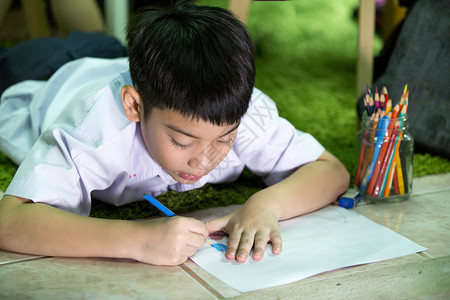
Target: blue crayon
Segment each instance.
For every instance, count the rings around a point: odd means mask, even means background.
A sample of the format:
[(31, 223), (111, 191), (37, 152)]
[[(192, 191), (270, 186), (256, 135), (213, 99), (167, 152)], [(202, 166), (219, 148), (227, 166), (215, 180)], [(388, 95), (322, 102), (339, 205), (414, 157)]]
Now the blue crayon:
[(167, 216), (169, 217), (176, 216), (172, 211), (155, 199), (155, 198), (148, 194), (145, 194), (144, 198), (157, 208)]

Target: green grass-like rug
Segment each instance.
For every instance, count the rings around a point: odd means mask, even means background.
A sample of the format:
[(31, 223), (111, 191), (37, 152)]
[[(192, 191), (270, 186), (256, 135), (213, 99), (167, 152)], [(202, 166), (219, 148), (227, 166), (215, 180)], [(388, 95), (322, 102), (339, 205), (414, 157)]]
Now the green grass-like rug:
[[(255, 59), (257, 71), (256, 86), (274, 99), (278, 106), (280, 115), (288, 119), (299, 129), (313, 134), (325, 147), (342, 161), (350, 172), (354, 181), (357, 157), (356, 148), (356, 112), (355, 77), (357, 50), (357, 24), (351, 15), (359, 2), (358, 0), (342, 0), (338, 1), (317, 0), (313, 1), (253, 1), (248, 26), (254, 38), (257, 50)], [(243, 203), (252, 194), (263, 187), (259, 179), (246, 171), (237, 182), (229, 184), (208, 185), (201, 189), (182, 193), (168, 192), (157, 198), (177, 213), (218, 206)], [(144, 200), (120, 208), (94, 201), (91, 215), (96, 217), (126, 219), (137, 219), (160, 213)], [(450, 160), (434, 155), (415, 153), (414, 158), (414, 177), (450, 172)], [(0, 189), (4, 191), (11, 180), (16, 169), (15, 165), (0, 153)], [(228, 0), (201, 0), (200, 4), (227, 6)], [(376, 47), (380, 48), (381, 42), (377, 40)]]

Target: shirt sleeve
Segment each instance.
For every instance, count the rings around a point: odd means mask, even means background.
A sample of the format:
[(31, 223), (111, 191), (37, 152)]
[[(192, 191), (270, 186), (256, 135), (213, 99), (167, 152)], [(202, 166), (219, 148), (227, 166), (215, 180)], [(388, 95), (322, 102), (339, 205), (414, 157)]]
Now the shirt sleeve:
[(283, 180), (304, 164), (317, 160), (324, 151), (324, 147), (311, 135), (298, 130), (286, 120), (279, 116), (275, 103), (266, 95), (255, 88), (248, 111), (242, 120), (238, 131), (238, 135), (235, 146), (240, 158), (251, 171), (262, 178), (266, 185), (272, 185)]
[[(99, 101), (107, 102), (112, 96), (109, 89), (104, 89), (78, 105), (69, 107), (57, 119), (54, 124), (43, 132), (17, 171), (5, 194), (12, 195), (32, 200), (34, 202), (42, 202), (64, 210), (83, 215), (88, 215), (90, 211), (92, 190), (105, 190), (128, 168), (130, 151), (135, 134), (135, 124), (130, 122), (118, 112), (119, 107), (115, 105), (102, 105)], [(106, 118), (116, 116), (112, 123)], [(109, 111), (104, 111), (106, 106)], [(97, 122), (101, 118), (102, 122)]]
[(5, 193), (11, 195), (25, 198), (37, 202), (45, 203), (74, 213), (85, 215), (89, 214), (90, 204), (89, 197), (82, 196), (89, 196), (89, 189), (84, 185), (78, 172), (73, 151), (69, 148), (78, 142), (69, 136), (62, 130), (47, 130), (38, 140), (33, 147), (31, 151), (22, 163)]

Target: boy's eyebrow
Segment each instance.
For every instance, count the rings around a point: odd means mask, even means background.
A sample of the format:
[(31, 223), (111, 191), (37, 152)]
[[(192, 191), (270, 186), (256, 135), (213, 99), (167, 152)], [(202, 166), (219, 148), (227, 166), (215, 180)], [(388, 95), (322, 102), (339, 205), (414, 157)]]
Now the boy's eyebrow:
[[(169, 124), (165, 124), (166, 127), (172, 130), (187, 136), (192, 138), (199, 139), (201, 138), (183, 130), (182, 129), (175, 126)], [(238, 128), (240, 124), (240, 122), (238, 122), (235, 126), (225, 133), (218, 138), (220, 138), (225, 136), (232, 132)]]
[(237, 124), (224, 134), (219, 137), (223, 137), (234, 131), (239, 127), (240, 123), (239, 121)]

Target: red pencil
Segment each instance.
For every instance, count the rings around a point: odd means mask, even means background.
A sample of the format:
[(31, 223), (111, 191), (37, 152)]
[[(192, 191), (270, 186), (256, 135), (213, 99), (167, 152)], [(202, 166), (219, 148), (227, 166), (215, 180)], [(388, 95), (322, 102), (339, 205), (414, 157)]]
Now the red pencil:
[(389, 99), (389, 97), (387, 89), (384, 85), (382, 89), (382, 90), (385, 97), (385, 100), (388, 101)]
[[(392, 132), (391, 123), (389, 123), (389, 126), (384, 135), (385, 135), (381, 147), (372, 175), (367, 186), (366, 193), (370, 195), (372, 194), (381, 168), (382, 161), (385, 155), (390, 138), (390, 133)], [(391, 112), (387, 114), (388, 118), (391, 118), (392, 113)]]
[(385, 97), (384, 94), (381, 94), (380, 99), (380, 108), (383, 109), (384, 109), (386, 105), (385, 101)]
[(378, 181), (378, 177), (382, 175), (380, 172), (389, 146), (391, 143), (391, 138), (394, 134), (393, 130), (395, 126), (396, 118), (398, 117), (399, 109), (399, 105), (396, 105), (393, 111), (387, 114), (390, 118), (390, 122), (381, 148), (376, 165), (371, 178), (367, 187), (367, 194), (374, 194), (374, 189)]
[(384, 193), (381, 189), (383, 182), (384, 179), (387, 171), (389, 172), (388, 168), (389, 162), (394, 153), (395, 140), (399, 131), (395, 129), (390, 137), (389, 144), (387, 148), (387, 150), (384, 157), (379, 175), (376, 181), (376, 184), (374, 188), (372, 196), (374, 197), (378, 197), (378, 195)]

